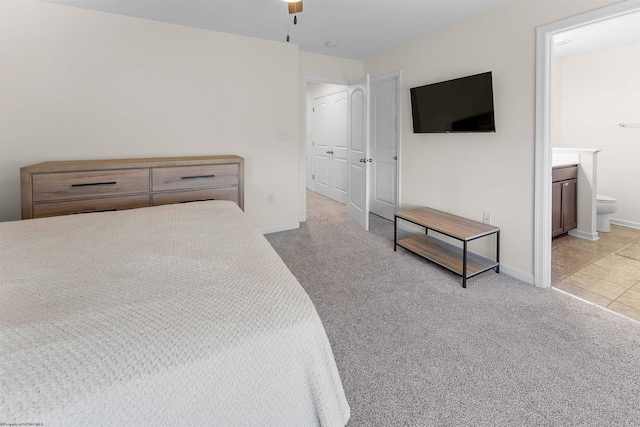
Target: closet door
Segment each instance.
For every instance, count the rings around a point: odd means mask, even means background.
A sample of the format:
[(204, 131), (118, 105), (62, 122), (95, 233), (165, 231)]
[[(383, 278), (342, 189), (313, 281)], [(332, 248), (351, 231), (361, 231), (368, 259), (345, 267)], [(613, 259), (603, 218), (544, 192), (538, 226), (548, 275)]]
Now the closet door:
[(347, 175), (347, 90), (317, 98), (313, 102), (314, 140), (314, 191), (339, 202), (346, 203), (348, 182)]
[(314, 191), (327, 197), (331, 197), (333, 188), (332, 179), (333, 172), (331, 169), (331, 136), (332, 108), (325, 96), (314, 100), (313, 110), (314, 126), (314, 138), (313, 142), (314, 164)]

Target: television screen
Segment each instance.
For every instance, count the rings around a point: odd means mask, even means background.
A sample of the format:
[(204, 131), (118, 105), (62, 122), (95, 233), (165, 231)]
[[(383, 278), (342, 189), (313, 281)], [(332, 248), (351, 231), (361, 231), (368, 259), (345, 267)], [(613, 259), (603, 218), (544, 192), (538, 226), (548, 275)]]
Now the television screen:
[(492, 80), (492, 72), (487, 72), (479, 74), (412, 88), (410, 89), (412, 109), (414, 133), (482, 132), (495, 132)]

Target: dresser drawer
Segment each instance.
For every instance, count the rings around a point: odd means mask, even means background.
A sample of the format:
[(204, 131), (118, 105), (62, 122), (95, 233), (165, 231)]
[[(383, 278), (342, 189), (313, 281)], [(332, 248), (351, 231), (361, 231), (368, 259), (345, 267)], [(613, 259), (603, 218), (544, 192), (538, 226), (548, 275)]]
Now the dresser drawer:
[(156, 193), (152, 195), (152, 206), (207, 200), (226, 200), (238, 203), (239, 199), (239, 192), (238, 187), (225, 187), (223, 188), (217, 188), (198, 190), (192, 190), (176, 192), (160, 193)]
[(33, 204), (33, 216), (34, 218), (81, 213), (118, 210), (146, 207), (150, 205), (149, 194), (142, 195), (111, 197), (67, 201)]
[(234, 155), (220, 156), (205, 156), (62, 161), (44, 162), (20, 168), (21, 210), (23, 219), (87, 212), (126, 209), (173, 203), (215, 199), (228, 200), (236, 203), (244, 210), (244, 158)]
[(90, 197), (126, 194), (149, 193), (149, 169), (132, 169), (128, 170), (115, 170), (33, 174), (33, 202), (73, 199)]
[(238, 164), (227, 164), (225, 165), (205, 165), (176, 167), (156, 168), (152, 168), (152, 191), (163, 191), (172, 190), (195, 189), (238, 185)]

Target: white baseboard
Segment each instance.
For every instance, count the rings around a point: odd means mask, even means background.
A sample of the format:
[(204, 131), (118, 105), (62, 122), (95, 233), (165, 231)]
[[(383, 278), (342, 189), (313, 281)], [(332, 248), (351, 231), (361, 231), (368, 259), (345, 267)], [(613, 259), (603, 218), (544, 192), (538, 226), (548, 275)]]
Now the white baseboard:
[(513, 277), (526, 283), (530, 285), (534, 285), (534, 277), (532, 274), (523, 272), (517, 269), (511, 267), (500, 262), (500, 274), (505, 274)]
[(575, 237), (592, 241), (596, 241), (599, 240), (599, 236), (597, 232), (593, 233), (591, 233), (576, 229), (572, 229), (567, 233), (571, 236)]
[(609, 220), (611, 224), (619, 225), (622, 226), (636, 229), (640, 229), (640, 223), (631, 221), (624, 220), (613, 218), (610, 217)]
[(301, 223), (297, 222), (295, 223), (285, 224), (281, 225), (263, 228), (258, 231), (262, 232), (264, 234), (268, 234), (277, 232), (286, 231), (292, 230), (300, 228), (300, 224)]

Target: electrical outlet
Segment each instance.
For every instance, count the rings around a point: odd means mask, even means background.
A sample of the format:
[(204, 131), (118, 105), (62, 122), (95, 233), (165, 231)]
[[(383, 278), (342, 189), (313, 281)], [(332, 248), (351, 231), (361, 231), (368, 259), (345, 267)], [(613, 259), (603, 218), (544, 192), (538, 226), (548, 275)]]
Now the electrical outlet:
[(274, 203), (275, 199), (275, 196), (273, 194), (269, 194), (267, 197), (267, 203), (271, 204)]
[(491, 224), (491, 215), (492, 214), (484, 212), (486, 213), (483, 213), (483, 223), (489, 225)]

